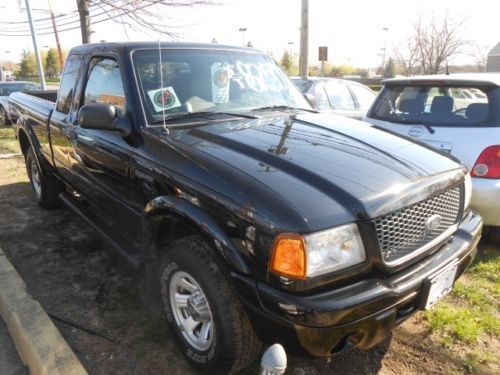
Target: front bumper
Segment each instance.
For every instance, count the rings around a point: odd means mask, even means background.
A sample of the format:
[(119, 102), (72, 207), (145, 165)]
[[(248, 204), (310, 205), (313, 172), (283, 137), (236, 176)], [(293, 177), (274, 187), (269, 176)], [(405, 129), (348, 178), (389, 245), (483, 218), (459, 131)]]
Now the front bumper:
[(500, 226), (500, 179), (472, 178), (472, 191), (471, 208), (477, 211), (483, 219), (485, 225), (494, 226)]
[(453, 262), (458, 263), (457, 278), (465, 271), (472, 261), (476, 253), (476, 247), (481, 235), (482, 219), (477, 213), (470, 212), (449, 241), (433, 254), (395, 274), (385, 277), (367, 279), (332, 290), (312, 295), (294, 295), (240, 275), (234, 275), (242, 293), (243, 299), (250, 308), (265, 318), (283, 326), (293, 327), (298, 340), (304, 349), (315, 356), (327, 356), (351, 347), (369, 348), (383, 340), (392, 328), (423, 307), (425, 303), (426, 284), (430, 276)]

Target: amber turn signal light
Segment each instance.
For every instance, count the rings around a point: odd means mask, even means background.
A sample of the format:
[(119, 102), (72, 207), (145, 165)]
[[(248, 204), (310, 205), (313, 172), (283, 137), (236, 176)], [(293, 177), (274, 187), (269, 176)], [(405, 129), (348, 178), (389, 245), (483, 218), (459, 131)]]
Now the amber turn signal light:
[(283, 276), (299, 279), (306, 279), (306, 252), (304, 238), (300, 235), (284, 233), (278, 236), (274, 243), (270, 266), (270, 271)]

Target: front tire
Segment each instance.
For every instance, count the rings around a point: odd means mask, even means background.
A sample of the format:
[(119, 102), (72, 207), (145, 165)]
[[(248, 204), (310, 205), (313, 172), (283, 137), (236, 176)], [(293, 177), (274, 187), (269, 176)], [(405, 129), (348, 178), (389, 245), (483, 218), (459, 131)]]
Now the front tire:
[(58, 196), (61, 190), (59, 181), (52, 175), (43, 172), (40, 168), (38, 164), (32, 148), (30, 146), (26, 154), (26, 166), (27, 172), (36, 201), (40, 207), (51, 209), (59, 207), (62, 203)]
[(167, 321), (183, 353), (191, 364), (208, 373), (233, 373), (250, 365), (260, 351), (261, 344), (252, 327), (243, 306), (229, 281), (223, 264), (219, 265), (207, 244), (199, 236), (192, 236), (174, 242), (162, 257), (160, 262), (159, 277), (162, 302)]

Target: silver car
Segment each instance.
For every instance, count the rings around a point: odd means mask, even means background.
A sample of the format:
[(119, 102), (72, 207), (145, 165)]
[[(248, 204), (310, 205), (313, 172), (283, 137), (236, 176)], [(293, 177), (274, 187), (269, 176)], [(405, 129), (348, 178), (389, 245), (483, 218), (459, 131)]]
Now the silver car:
[(481, 214), (485, 224), (490, 226), (491, 238), (495, 242), (500, 241), (500, 74), (490, 73), (438, 75), (391, 79), (384, 81), (384, 87), (364, 120), (369, 123), (413, 138), (454, 156), (465, 164), (471, 172), (473, 191), (471, 207)]
[(37, 91), (41, 89), (39, 84), (35, 82), (23, 81), (12, 81), (8, 82), (0, 82), (0, 126), (7, 125), (12, 121), (11, 117), (9, 105), (9, 100), (8, 96), (13, 92), (20, 91), (24, 92), (29, 91)]
[(319, 77), (310, 77), (306, 78), (298, 77), (289, 77), (294, 84), (304, 95), (313, 108), (323, 113), (331, 113), (341, 115), (360, 120), (364, 117), (376, 97), (376, 93), (366, 86), (359, 83), (348, 80)]

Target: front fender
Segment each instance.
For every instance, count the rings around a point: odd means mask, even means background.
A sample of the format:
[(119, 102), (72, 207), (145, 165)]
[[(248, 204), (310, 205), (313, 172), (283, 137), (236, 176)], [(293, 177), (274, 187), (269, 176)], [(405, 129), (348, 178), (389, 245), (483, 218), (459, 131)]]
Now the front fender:
[(169, 195), (157, 197), (148, 203), (142, 215), (142, 228), (144, 236), (144, 244), (146, 255), (150, 255), (155, 245), (156, 237), (156, 231), (161, 221), (166, 216), (181, 218), (186, 222), (196, 227), (206, 236), (214, 241), (215, 247), (226, 261), (228, 261), (234, 270), (244, 274), (249, 274), (250, 270), (246, 262), (241, 254), (236, 248), (231, 240), (214, 219), (207, 214), (201, 209), (195, 205), (178, 197)]

